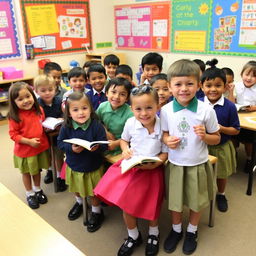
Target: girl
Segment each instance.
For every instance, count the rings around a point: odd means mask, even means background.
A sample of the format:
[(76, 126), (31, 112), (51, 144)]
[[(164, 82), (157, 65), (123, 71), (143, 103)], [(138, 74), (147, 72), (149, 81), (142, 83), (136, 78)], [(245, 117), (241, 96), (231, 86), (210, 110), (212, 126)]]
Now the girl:
[(66, 153), (66, 161), (67, 165), (66, 176), (66, 182), (69, 186), (69, 191), (75, 193), (76, 198), (76, 202), (70, 211), (68, 215), (69, 220), (75, 220), (82, 214), (82, 197), (90, 196), (92, 205), (92, 214), (86, 229), (90, 232), (93, 232), (99, 229), (104, 219), (104, 214), (102, 209), (101, 209), (99, 200), (93, 195), (93, 189), (103, 175), (103, 169), (101, 153), (108, 147), (104, 145), (96, 146), (89, 151), (82, 147), (74, 144), (63, 142), (64, 139), (79, 138), (89, 141), (106, 140), (106, 134), (103, 126), (95, 118), (95, 114), (88, 98), (85, 94), (79, 92), (75, 92), (70, 94), (67, 100), (65, 109), (64, 122), (57, 139), (59, 148)]
[(154, 156), (158, 156), (163, 162), (145, 164), (133, 168), (124, 174), (121, 174), (120, 164), (122, 159), (110, 167), (95, 189), (95, 194), (109, 204), (115, 205), (119, 207), (123, 210), (124, 221), (128, 230), (128, 237), (117, 253), (120, 256), (131, 255), (135, 247), (142, 243), (141, 235), (137, 228), (137, 218), (143, 218), (149, 220), (149, 234), (145, 252), (146, 255), (157, 255), (159, 247), (159, 240), (158, 219), (163, 198), (164, 191), (163, 174), (163, 164), (167, 158), (167, 154), (162, 152), (163, 145), (161, 141), (162, 136), (159, 118), (156, 116), (158, 105), (158, 96), (156, 91), (150, 86), (144, 85), (132, 89), (130, 98), (131, 102), (131, 106), (134, 116), (127, 120), (122, 134), (120, 143), (122, 151), (123, 159), (130, 159), (133, 155)]
[[(48, 151), (49, 145), (48, 140), (42, 126), (42, 122), (45, 118), (43, 110), (39, 105), (31, 87), (27, 84), (23, 82), (16, 82), (9, 88), (9, 111), (8, 115), (9, 121), (9, 134), (11, 138), (15, 143), (14, 148), (14, 167), (20, 169), (24, 186), (26, 190), (27, 201), (29, 206), (33, 209), (39, 208), (39, 204), (43, 204), (47, 203), (47, 198), (40, 187), (40, 179), (41, 181), (40, 169), (49, 169), (49, 158)], [(32, 179), (34, 184), (33, 189), (32, 188)]]
[(217, 181), (218, 191), (216, 198), (217, 204), (218, 209), (222, 212), (226, 212), (228, 208), (227, 200), (225, 196), (225, 189), (227, 181), (227, 177), (236, 171), (236, 161), (235, 150), (231, 138), (232, 135), (238, 135), (240, 128), (239, 119), (235, 105), (224, 97), (225, 88), (226, 82), (226, 75), (224, 71), (215, 67), (218, 62), (216, 59), (214, 59), (205, 63), (212, 68), (207, 69), (203, 74), (201, 78), (202, 88), (204, 92), (205, 96), (203, 100), (215, 110), (220, 128), (221, 140), (219, 144), (214, 146), (208, 146), (209, 154), (216, 156), (218, 159)]
[(121, 135), (126, 121), (129, 118), (133, 116), (130, 106), (126, 102), (128, 101), (130, 93), (132, 87), (131, 83), (127, 80), (123, 78), (113, 78), (108, 84), (105, 89), (108, 101), (101, 103), (99, 107), (96, 112), (99, 118), (103, 123), (106, 129), (107, 137), (110, 142), (108, 146), (108, 153), (112, 155), (116, 155), (121, 153), (120, 146)]
[[(229, 98), (231, 101), (240, 105), (248, 105), (246, 111), (250, 112), (252, 111), (256, 111), (256, 61), (249, 61), (243, 68), (241, 73), (242, 81), (243, 82), (235, 83), (235, 87), (229, 90)], [(240, 134), (237, 136), (238, 140), (245, 144), (245, 148), (247, 160), (244, 168), (244, 172), (248, 172), (248, 170), (252, 168), (253, 163), (252, 162), (252, 140), (255, 132), (245, 129), (241, 129)]]
[(207, 145), (217, 145), (220, 141), (219, 128), (216, 116), (214, 110), (207, 106), (202, 102), (197, 100), (196, 93), (199, 87), (199, 81), (200, 73), (199, 66), (193, 61), (183, 59), (173, 63), (168, 70), (169, 81), (174, 100), (163, 107), (161, 111), (161, 123), (163, 131), (163, 141), (169, 147), (168, 158), (169, 162), (166, 167), (166, 179), (167, 189), (168, 207), (171, 212), (172, 222), (172, 229), (164, 243), (164, 250), (169, 253), (174, 252), (183, 235), (182, 230), (182, 221), (183, 203), (190, 209), (189, 222), (183, 246), (183, 253), (187, 254), (191, 254), (196, 250), (197, 244), (197, 227), (199, 223), (202, 209), (208, 206), (209, 202), (213, 197), (213, 185), (212, 168), (208, 160), (208, 154)]

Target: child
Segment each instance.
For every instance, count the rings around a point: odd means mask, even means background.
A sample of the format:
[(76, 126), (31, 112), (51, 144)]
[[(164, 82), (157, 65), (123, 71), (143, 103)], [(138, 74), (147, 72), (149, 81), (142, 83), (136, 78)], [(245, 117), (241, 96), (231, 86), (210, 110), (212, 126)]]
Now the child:
[(122, 64), (124, 65), (119, 65), (116, 70), (115, 75), (115, 77), (121, 77), (127, 79), (131, 84), (135, 86), (135, 85), (132, 80), (133, 80), (133, 72), (130, 66), (128, 65)]
[[(49, 145), (48, 140), (42, 126), (42, 122), (45, 118), (43, 110), (39, 105), (31, 87), (27, 84), (23, 82), (16, 82), (9, 88), (9, 111), (8, 115), (9, 123), (9, 134), (11, 139), (15, 142), (14, 149), (14, 167), (20, 169), (24, 186), (26, 190), (26, 194), (28, 205), (33, 209), (39, 208), (39, 204), (43, 204), (47, 203), (47, 198), (40, 186), (40, 181), (41, 177), (40, 170), (44, 168), (46, 170), (49, 166), (49, 158), (48, 151)], [(34, 184), (32, 189), (32, 179)]]
[(67, 91), (63, 96), (62, 102), (65, 103), (70, 94), (74, 92), (78, 92), (87, 93), (89, 90), (85, 88), (85, 87), (87, 80), (87, 76), (84, 70), (80, 67), (73, 67), (68, 73), (68, 79), (71, 89), (72, 90)]
[(159, 248), (159, 240), (158, 219), (163, 198), (164, 193), (163, 170), (163, 164), (167, 158), (167, 153), (162, 153), (163, 147), (161, 140), (162, 134), (160, 125), (160, 121), (156, 114), (158, 106), (158, 96), (156, 91), (150, 86), (144, 85), (132, 89), (130, 98), (131, 102), (131, 106), (134, 116), (127, 120), (122, 134), (120, 143), (123, 157), (127, 159), (137, 155), (150, 156), (158, 156), (163, 162), (144, 164), (133, 168), (124, 174), (121, 174), (120, 164), (122, 159), (110, 167), (95, 189), (95, 194), (108, 203), (113, 204), (119, 207), (123, 210), (124, 221), (128, 230), (128, 237), (118, 251), (118, 256), (122, 256), (131, 255), (134, 249), (142, 243), (141, 233), (137, 229), (137, 218), (141, 218), (149, 220), (149, 232), (148, 239), (145, 251), (145, 255), (157, 255)]
[(221, 69), (224, 71), (224, 72), (226, 76), (226, 84), (224, 93), (224, 97), (228, 98), (229, 94), (229, 91), (234, 89), (234, 72), (232, 71), (233, 70), (227, 67), (225, 67)]
[(58, 96), (62, 98), (63, 96), (67, 91), (66, 89), (61, 86), (62, 76), (62, 70), (59, 64), (58, 64), (54, 62), (48, 62), (50, 63), (46, 63), (44, 67), (44, 74), (45, 74), (52, 77), (55, 81), (56, 91), (56, 96)]
[(104, 59), (103, 64), (104, 62), (104, 68), (106, 69), (106, 73), (108, 77), (108, 81), (109, 80), (115, 77), (115, 73), (118, 66), (119, 66), (120, 60), (117, 56), (113, 54), (111, 54), (107, 55)]
[(101, 103), (107, 100), (107, 98), (105, 94), (105, 88), (104, 88), (107, 82), (107, 77), (105, 68), (100, 64), (96, 64), (89, 67), (88, 71), (88, 75), (89, 83), (91, 84), (92, 88), (88, 93), (87, 91), (87, 95), (91, 102), (94, 109), (94, 110), (98, 110), (97, 109), (100, 104)]
[(157, 115), (160, 116), (160, 113), (161, 107), (168, 103), (173, 98), (169, 88), (169, 83), (167, 77), (167, 75), (163, 73), (161, 73), (159, 74), (154, 76), (150, 81), (150, 85), (157, 91), (159, 98), (159, 103)]
[(78, 138), (90, 141), (106, 140), (106, 134), (104, 128), (99, 121), (95, 120), (95, 114), (88, 98), (84, 93), (75, 92), (70, 94), (66, 103), (64, 119), (64, 124), (61, 128), (58, 138), (58, 147), (66, 153), (66, 161), (67, 165), (66, 174), (66, 182), (69, 186), (69, 192), (75, 192), (76, 202), (70, 211), (68, 215), (69, 220), (75, 220), (82, 214), (82, 199), (90, 195), (92, 207), (92, 214), (87, 225), (87, 229), (89, 232), (93, 232), (99, 229), (104, 219), (104, 213), (100, 206), (100, 201), (93, 195), (93, 190), (103, 174), (103, 161), (101, 153), (107, 149), (106, 145), (95, 146), (91, 151), (77, 145), (63, 142), (65, 139)]
[(159, 54), (154, 52), (150, 52), (143, 57), (141, 62), (143, 73), (141, 76), (140, 84), (149, 84), (152, 77), (162, 72), (163, 57)]
[(217, 204), (218, 209), (222, 212), (226, 212), (228, 208), (227, 200), (225, 196), (225, 189), (227, 181), (228, 176), (229, 176), (236, 171), (236, 156), (234, 147), (232, 141), (231, 142), (232, 135), (238, 135), (240, 128), (239, 120), (235, 104), (224, 98), (223, 94), (225, 90), (226, 80), (226, 76), (223, 70), (215, 67), (218, 62), (216, 59), (214, 59), (205, 63), (212, 68), (207, 69), (203, 74), (201, 78), (202, 88), (204, 92), (205, 96), (203, 99), (205, 103), (213, 107), (216, 113), (220, 129), (219, 131), (221, 135), (221, 140), (219, 144), (214, 146), (208, 146), (209, 154), (218, 157), (217, 181), (218, 191), (216, 198)]
[[(55, 95), (56, 90), (55, 81), (53, 78), (45, 75), (40, 75), (35, 78), (34, 83), (34, 87), (36, 92), (39, 96), (38, 101), (44, 110), (45, 116), (46, 117), (63, 118), (63, 113), (61, 107), (62, 99)], [(64, 155), (62, 151), (59, 150), (56, 146), (57, 141), (55, 136), (54, 142), (55, 146), (54, 150), (55, 154), (57, 173), (57, 190), (61, 192), (66, 190), (66, 186), (64, 180), (60, 178), (60, 171), (63, 164)], [(45, 184), (50, 184), (53, 180), (53, 175), (52, 170), (53, 169), (49, 168), (46, 175), (44, 179)]]
[(110, 80), (105, 89), (106, 90), (106, 94), (108, 101), (101, 103), (99, 107), (96, 112), (99, 118), (103, 123), (107, 132), (107, 137), (110, 142), (107, 148), (111, 151), (107, 153), (114, 155), (121, 154), (120, 145), (121, 136), (126, 120), (133, 116), (130, 106), (126, 102), (128, 101), (132, 87), (131, 83), (127, 80), (123, 78), (115, 78)]
[(164, 243), (164, 250), (169, 253), (175, 251), (177, 245), (183, 236), (182, 227), (182, 213), (184, 204), (190, 209), (189, 222), (183, 246), (183, 253), (187, 254), (191, 254), (196, 250), (197, 244), (197, 228), (200, 218), (202, 209), (208, 206), (209, 202), (213, 197), (213, 186), (212, 167), (208, 159), (208, 152), (207, 145), (214, 145), (220, 143), (219, 127), (214, 110), (202, 102), (197, 100), (195, 96), (199, 86), (200, 69), (196, 63), (189, 60), (183, 59), (175, 62), (171, 65), (168, 71), (168, 76), (170, 84), (170, 88), (175, 99), (163, 107), (161, 111), (161, 123), (163, 131), (163, 141), (169, 147), (168, 158), (169, 162), (166, 167), (166, 178), (168, 205), (172, 219), (172, 229)]
[[(249, 61), (243, 68), (241, 73), (242, 81), (235, 84), (234, 88), (229, 91), (229, 98), (231, 101), (240, 105), (248, 105), (246, 111), (250, 112), (252, 111), (256, 111), (256, 61)], [(252, 162), (252, 139), (254, 136), (254, 131), (247, 130), (245, 129), (241, 129), (240, 134), (237, 136), (239, 141), (245, 144), (246, 158), (247, 158), (244, 169), (244, 172), (248, 172), (248, 170), (252, 168), (253, 163)]]
[[(200, 76), (201, 78), (202, 74), (205, 70), (206, 66), (204, 62), (205, 61), (203, 61), (200, 59), (195, 59), (193, 60), (200, 68)], [(204, 92), (203, 94), (202, 88), (201, 81), (199, 81), (200, 85), (199, 89), (196, 94), (197, 99), (201, 99), (200, 98), (204, 97)]]

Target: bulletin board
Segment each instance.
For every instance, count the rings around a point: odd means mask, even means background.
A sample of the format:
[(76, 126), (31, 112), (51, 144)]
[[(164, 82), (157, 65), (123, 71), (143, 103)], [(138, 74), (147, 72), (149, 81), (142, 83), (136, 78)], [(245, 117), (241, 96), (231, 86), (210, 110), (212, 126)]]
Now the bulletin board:
[(21, 56), (20, 45), (19, 37), (18, 37), (16, 21), (14, 11), (13, 0), (0, 0), (0, 60), (4, 60), (8, 59), (17, 58)]
[(146, 50), (165, 51), (170, 51), (170, 1), (166, 2), (135, 4), (114, 6), (115, 27), (116, 43), (118, 49)]
[(34, 55), (38, 56), (65, 53), (84, 51), (92, 48), (91, 31), (89, 4), (89, 0), (69, 0), (65, 1), (51, 0), (46, 0), (42, 1), (38, 0), (20, 0), (24, 28), (25, 40), (27, 44), (33, 44), (34, 48)]

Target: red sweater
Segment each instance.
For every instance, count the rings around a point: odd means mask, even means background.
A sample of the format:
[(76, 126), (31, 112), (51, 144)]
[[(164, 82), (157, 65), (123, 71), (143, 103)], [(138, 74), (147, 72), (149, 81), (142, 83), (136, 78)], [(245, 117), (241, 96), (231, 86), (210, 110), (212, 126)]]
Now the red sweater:
[[(14, 155), (24, 158), (25, 157), (35, 156), (49, 148), (49, 143), (46, 135), (42, 126), (42, 122), (45, 118), (45, 116), (42, 108), (41, 107), (42, 115), (37, 115), (35, 110), (19, 110), (19, 117), (21, 121), (17, 122), (11, 119), (9, 121), (9, 134), (11, 138), (15, 143), (14, 150)], [(40, 145), (37, 149), (26, 144), (19, 143), (22, 137), (29, 138), (40, 138)]]

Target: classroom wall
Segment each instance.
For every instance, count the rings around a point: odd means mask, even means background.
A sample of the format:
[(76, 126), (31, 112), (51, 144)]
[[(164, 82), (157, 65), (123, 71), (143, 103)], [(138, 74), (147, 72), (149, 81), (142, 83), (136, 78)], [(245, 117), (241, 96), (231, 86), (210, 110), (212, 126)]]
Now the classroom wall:
[[(113, 5), (132, 4), (137, 2), (134, 0), (90, 0), (90, 9), (92, 29), (92, 36), (94, 52), (107, 52), (115, 49), (114, 22), (114, 14)], [(164, 62), (163, 71), (166, 72), (170, 64), (175, 61), (182, 58), (188, 58), (192, 59), (199, 58), (206, 61), (214, 57), (218, 59), (219, 61), (218, 67), (222, 67), (226, 66), (232, 68), (235, 73), (235, 81), (240, 80), (240, 72), (244, 64), (252, 58), (245, 57), (238, 57), (226, 56), (210, 55), (188, 54), (166, 53), (161, 53), (164, 58)], [(20, 35), (23, 57), (15, 60), (8, 60), (0, 61), (0, 67), (9, 66), (15, 66), (16, 68), (23, 69), (26, 76), (36, 76), (38, 73), (38, 68), (37, 61), (43, 57), (40, 57), (33, 60), (26, 60), (25, 57), (24, 40), (22, 24), (21, 15), (17, 15), (18, 30)], [(59, 63), (63, 69), (68, 69), (70, 60), (77, 60), (82, 66), (85, 59), (85, 53), (80, 52), (75, 54), (68, 54), (56, 56), (56, 55), (49, 56), (43, 58), (49, 58), (53, 61)], [(142, 57), (148, 52), (146, 51), (136, 51), (132, 50), (122, 51), (126, 54), (127, 62), (133, 69), (134, 73), (136, 73)], [(113, 42), (113, 48), (107, 48), (96, 50), (95, 45), (99, 42)], [(20, 13), (19, 1), (14, 1), (15, 5), (16, 13)], [(155, 2), (159, 2), (162, 0), (155, 0)], [(143, 1), (139, 2), (143, 4)]]

